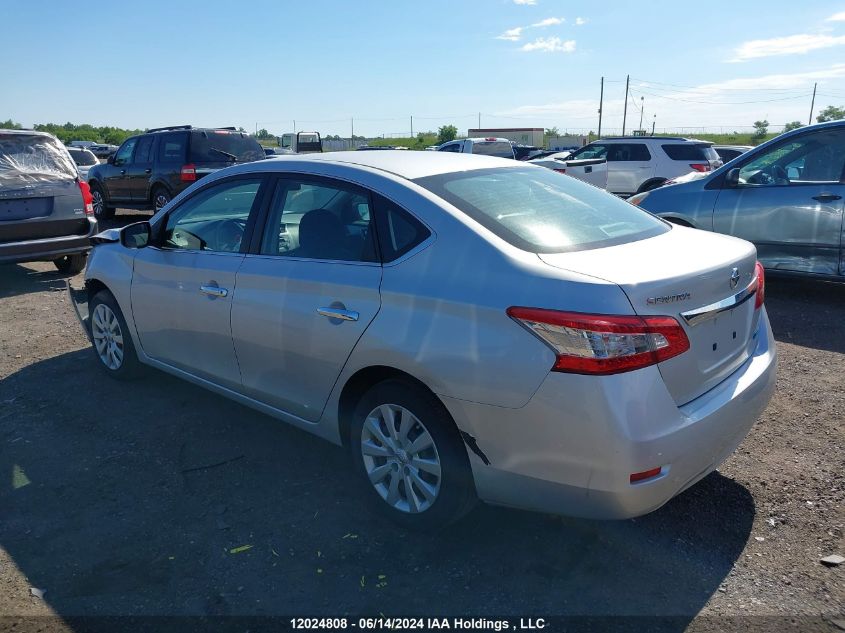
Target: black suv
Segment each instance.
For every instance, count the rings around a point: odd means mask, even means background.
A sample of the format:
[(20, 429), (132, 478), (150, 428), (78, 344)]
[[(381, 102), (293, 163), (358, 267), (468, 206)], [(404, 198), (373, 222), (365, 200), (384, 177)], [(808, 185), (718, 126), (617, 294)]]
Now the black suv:
[(230, 165), (263, 159), (266, 155), (257, 141), (234, 128), (194, 128), (189, 126), (150, 129), (144, 134), (127, 139), (105, 163), (92, 167), (88, 174), (96, 219), (106, 219), (113, 216), (116, 207), (157, 211), (188, 186), (205, 175)]

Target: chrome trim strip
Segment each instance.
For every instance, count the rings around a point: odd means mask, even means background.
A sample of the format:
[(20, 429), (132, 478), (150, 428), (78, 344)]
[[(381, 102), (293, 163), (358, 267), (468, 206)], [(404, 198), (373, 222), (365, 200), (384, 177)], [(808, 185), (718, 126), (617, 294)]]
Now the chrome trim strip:
[(681, 313), (681, 315), (688, 325), (692, 326), (715, 317), (720, 313), (735, 308), (749, 299), (756, 294), (757, 288), (755, 279), (747, 287), (736, 294), (727, 298), (696, 309)]

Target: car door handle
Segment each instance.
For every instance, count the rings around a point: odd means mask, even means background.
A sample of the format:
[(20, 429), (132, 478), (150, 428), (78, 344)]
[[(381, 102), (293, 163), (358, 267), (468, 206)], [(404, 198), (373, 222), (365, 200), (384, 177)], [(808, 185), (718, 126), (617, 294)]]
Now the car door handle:
[(150, 168), (146, 168), (148, 169), (145, 169), (145, 173), (148, 174), (150, 174), (152, 170)]
[(200, 287), (200, 292), (208, 295), (214, 297), (226, 297), (228, 294), (228, 290), (217, 286), (210, 286), (204, 285)]
[(839, 200), (843, 197), (837, 194), (827, 193), (821, 193), (821, 194), (811, 197), (815, 200), (822, 202), (829, 202)]
[(121, 176), (126, 174), (126, 170), (124, 169), (120, 171)]
[(349, 321), (357, 321), (359, 318), (359, 312), (331, 307), (322, 307), (316, 309), (317, 313), (328, 318)]

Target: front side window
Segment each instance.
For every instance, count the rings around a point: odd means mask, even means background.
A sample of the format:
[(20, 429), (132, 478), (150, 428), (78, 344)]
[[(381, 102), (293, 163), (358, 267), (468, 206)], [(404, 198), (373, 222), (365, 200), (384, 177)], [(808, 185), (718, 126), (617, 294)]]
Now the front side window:
[(439, 151), (450, 152), (460, 152), (461, 150), (461, 145), (456, 143), (455, 143), (441, 147)]
[(262, 239), (261, 254), (277, 256), (344, 261), (371, 262), (377, 261), (372, 225), (373, 221), (369, 196), (363, 191), (338, 183), (300, 181), (296, 179), (281, 179), (271, 201), (266, 228)]
[(760, 153), (740, 168), (739, 183), (746, 186), (780, 186), (827, 183), (831, 184), (838, 183), (842, 180), (845, 169), (845, 131), (835, 129), (815, 132), (794, 138), (767, 151)]
[(590, 144), (573, 153), (570, 158), (575, 159), (595, 159), (606, 158), (608, 153), (608, 148), (606, 145), (596, 144)]
[(131, 159), (133, 152), (139, 138), (133, 138), (126, 141), (116, 152), (114, 162), (115, 165), (122, 165), (128, 163)]
[(168, 249), (223, 252), (237, 253), (241, 251), (249, 217), (256, 200), (261, 181), (260, 179), (235, 179), (203, 189), (185, 201), (167, 217), (162, 246)]
[(420, 185), (442, 198), (509, 243), (528, 252), (543, 253), (576, 251), (630, 242), (654, 236), (670, 230), (664, 222), (646, 212), (603, 191), (573, 178), (563, 177), (551, 170), (519, 167), (490, 169), (448, 173), (414, 180)]

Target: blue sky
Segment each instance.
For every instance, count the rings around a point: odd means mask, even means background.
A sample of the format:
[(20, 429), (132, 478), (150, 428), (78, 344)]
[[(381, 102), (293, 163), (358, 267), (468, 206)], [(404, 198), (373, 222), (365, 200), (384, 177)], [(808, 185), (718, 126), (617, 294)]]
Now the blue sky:
[(94, 6), (36, 0), (0, 0), (2, 15), (20, 17), (13, 28), (4, 28), (4, 51), (13, 58), (4, 67), (4, 88), (0, 93), (0, 120), (10, 117), (24, 124), (67, 121), (141, 128), (172, 124), (259, 126), (278, 133), (298, 128), (348, 136), (354, 116), (355, 134), (376, 135), (409, 132), (411, 114), (416, 132), (454, 123), (461, 131), (476, 126), (480, 111), (482, 126), (553, 126), (574, 131), (596, 128), (600, 77), (606, 77), (604, 131), (621, 128), (625, 75), (633, 77), (627, 127), (640, 123), (638, 105), (644, 97), (644, 119), (648, 124), (656, 113), (657, 128), (707, 126), (735, 129), (766, 117), (773, 125), (808, 118), (813, 81), (820, 82), (815, 111), (829, 104), (845, 105), (845, 1), (799, 3), (774, 0), (766, 3), (653, 1), (641, 3), (569, 0), (436, 0), (416, 1), (276, 0), (181, 3), (152, 0), (136, 3), (99, 2)]

